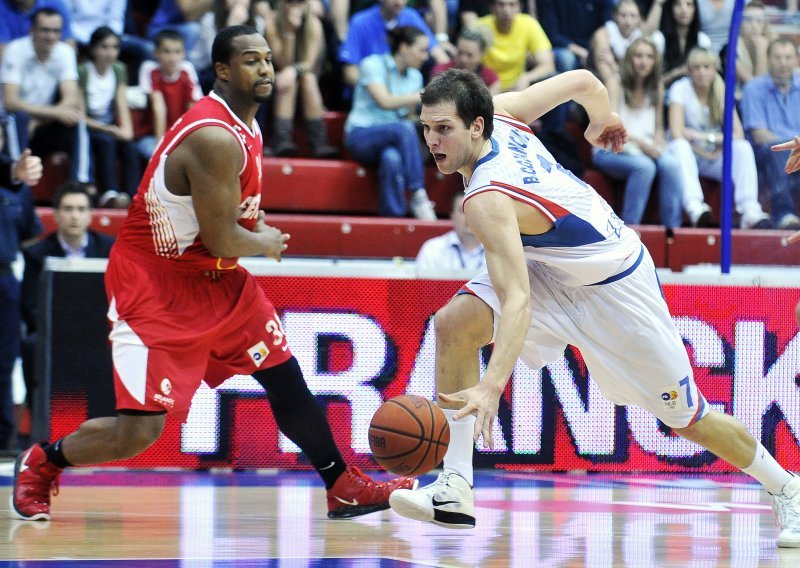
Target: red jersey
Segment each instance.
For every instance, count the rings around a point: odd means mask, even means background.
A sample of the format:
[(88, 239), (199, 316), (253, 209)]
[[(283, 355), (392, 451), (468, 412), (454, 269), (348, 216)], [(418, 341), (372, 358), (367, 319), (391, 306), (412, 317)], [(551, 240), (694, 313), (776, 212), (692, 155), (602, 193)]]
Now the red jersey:
[(257, 122), (247, 125), (239, 119), (220, 97), (211, 91), (169, 128), (149, 162), (127, 216), (118, 234), (117, 243), (121, 253), (128, 248), (178, 262), (184, 267), (218, 271), (236, 268), (238, 259), (213, 257), (199, 239), (200, 226), (194, 209), (192, 196), (176, 196), (166, 188), (165, 165), (170, 152), (189, 134), (201, 128), (209, 126), (226, 128), (240, 145), (243, 157), (243, 166), (239, 174), (241, 193), (239, 225), (252, 231), (256, 224), (260, 207), (262, 172), (262, 136)]

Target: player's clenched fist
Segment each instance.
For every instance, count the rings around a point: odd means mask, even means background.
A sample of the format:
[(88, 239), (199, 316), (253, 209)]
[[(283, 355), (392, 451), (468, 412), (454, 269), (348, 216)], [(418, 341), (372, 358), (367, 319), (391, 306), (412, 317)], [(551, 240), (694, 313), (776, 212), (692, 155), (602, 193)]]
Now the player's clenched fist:
[(265, 236), (263, 240), (266, 247), (264, 254), (265, 257), (274, 259), (280, 262), (282, 253), (289, 247), (286, 243), (291, 236), (286, 233), (282, 233), (279, 229), (270, 226), (265, 223), (265, 216), (263, 211), (260, 211), (258, 220), (254, 232)]

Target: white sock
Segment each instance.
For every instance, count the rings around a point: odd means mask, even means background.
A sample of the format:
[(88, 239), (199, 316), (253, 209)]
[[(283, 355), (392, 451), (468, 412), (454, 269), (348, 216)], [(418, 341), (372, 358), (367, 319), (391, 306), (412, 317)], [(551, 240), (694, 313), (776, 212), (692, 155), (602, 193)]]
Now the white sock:
[(781, 466), (777, 462), (760, 442), (757, 442), (755, 457), (751, 465), (741, 470), (759, 481), (766, 489), (770, 494), (778, 494), (782, 493), (785, 486), (792, 480), (793, 476)]
[(458, 410), (442, 409), (447, 419), (450, 429), (450, 442), (444, 458), (444, 468), (455, 472), (463, 477), (472, 487), (473, 483), (473, 465), (472, 461), (474, 445), (473, 435), (476, 416), (470, 415), (456, 421), (452, 419)]

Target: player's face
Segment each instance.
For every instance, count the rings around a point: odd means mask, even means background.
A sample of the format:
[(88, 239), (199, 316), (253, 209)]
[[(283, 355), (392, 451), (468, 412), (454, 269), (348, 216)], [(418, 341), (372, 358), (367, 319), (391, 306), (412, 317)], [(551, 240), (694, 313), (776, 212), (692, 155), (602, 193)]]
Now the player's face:
[(91, 221), (91, 211), (88, 197), (84, 194), (75, 193), (64, 195), (59, 206), (54, 212), (54, 216), (60, 232), (66, 237), (71, 238), (81, 238), (88, 228)]
[(274, 69), (272, 59), (272, 52), (263, 36), (259, 34), (252, 34), (233, 38), (234, 52), (228, 65), (229, 71), (228, 81), (232, 91), (237, 91), (243, 94), (250, 93), (254, 102), (261, 103), (266, 102), (272, 94), (274, 82)]
[[(478, 151), (483, 142), (482, 131), (482, 120), (478, 119), (473, 124), (471, 128), (465, 126), (464, 122), (457, 114), (455, 104), (451, 102), (443, 102), (433, 105), (423, 105), (420, 118), (424, 128), (424, 136), (427, 146), (434, 157), (438, 170), (445, 174), (453, 173), (467, 167), (471, 167)], [(475, 124), (480, 120), (480, 125)]]

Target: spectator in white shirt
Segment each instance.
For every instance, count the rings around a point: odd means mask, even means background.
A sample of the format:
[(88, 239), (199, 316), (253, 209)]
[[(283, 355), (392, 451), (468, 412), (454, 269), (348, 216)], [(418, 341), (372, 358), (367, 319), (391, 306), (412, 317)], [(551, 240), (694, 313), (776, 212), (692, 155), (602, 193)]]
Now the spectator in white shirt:
[(453, 197), (452, 208), (450, 215), (454, 228), (443, 235), (430, 239), (423, 244), (416, 258), (416, 263), (419, 269), (459, 269), (479, 271), (485, 269), (484, 247), (467, 226), (463, 209), (464, 192), (459, 192)]

